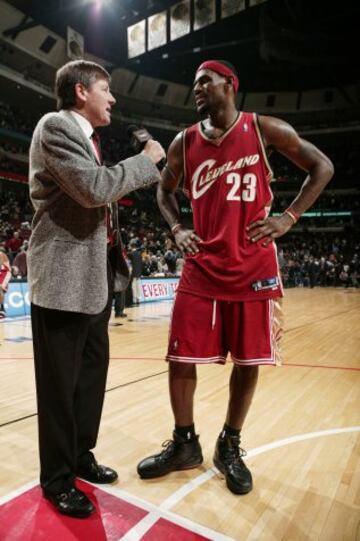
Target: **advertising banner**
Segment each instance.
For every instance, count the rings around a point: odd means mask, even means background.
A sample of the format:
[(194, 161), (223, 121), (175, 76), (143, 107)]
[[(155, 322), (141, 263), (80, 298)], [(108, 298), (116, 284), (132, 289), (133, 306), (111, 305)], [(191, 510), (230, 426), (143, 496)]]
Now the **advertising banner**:
[[(176, 278), (145, 278), (141, 279), (141, 302), (147, 302), (165, 300), (170, 300), (174, 298), (178, 285), (179, 278), (175, 277)], [(20, 281), (18, 282), (14, 281), (9, 283), (8, 290), (5, 295), (5, 305), (6, 317), (16, 317), (30, 315), (30, 304), (28, 287), (28, 283)]]
[(5, 309), (6, 317), (10, 317), (30, 315), (30, 303), (28, 289), (28, 283), (19, 281), (19, 282), (9, 282), (7, 293), (6, 291), (4, 305)]
[(179, 278), (142, 278), (141, 281), (141, 302), (145, 302), (163, 300), (167, 300), (174, 299), (175, 294), (178, 286)]

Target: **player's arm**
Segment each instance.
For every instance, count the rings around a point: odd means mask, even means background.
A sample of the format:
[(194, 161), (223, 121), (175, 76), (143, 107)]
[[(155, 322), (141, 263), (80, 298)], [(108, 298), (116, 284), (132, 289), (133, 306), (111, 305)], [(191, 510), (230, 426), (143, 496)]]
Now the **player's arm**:
[(291, 125), (281, 120), (273, 117), (259, 116), (259, 123), (266, 147), (273, 148), (282, 154), (299, 167), (308, 173), (300, 191), (291, 204), (280, 217), (272, 217), (252, 223), (248, 229), (250, 239), (255, 242), (262, 238), (267, 237), (265, 244), (269, 243), (273, 239), (281, 236), (286, 233), (303, 213), (314, 203), (333, 176), (334, 169), (331, 161), (314, 145), (300, 137)]
[(168, 149), (167, 162), (162, 172), (161, 179), (158, 185), (157, 194), (157, 199), (160, 210), (163, 216), (168, 223), (174, 236), (177, 246), (186, 253), (193, 254), (198, 252), (197, 244), (200, 240), (193, 230), (186, 228), (181, 224), (179, 208), (175, 193), (182, 178), (183, 174), (183, 144), (182, 140), (183, 134), (179, 133), (175, 138)]

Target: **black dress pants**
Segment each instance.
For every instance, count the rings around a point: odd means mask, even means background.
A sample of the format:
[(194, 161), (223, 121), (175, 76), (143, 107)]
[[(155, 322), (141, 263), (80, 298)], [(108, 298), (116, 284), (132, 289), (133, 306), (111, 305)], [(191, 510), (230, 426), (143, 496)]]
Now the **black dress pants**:
[(86, 455), (96, 444), (103, 404), (109, 360), (108, 322), (110, 317), (112, 295), (109, 291), (109, 299), (106, 307), (100, 314), (94, 315), (48, 309), (32, 304), (31, 311), (37, 396), (40, 461), (40, 482), (43, 489), (56, 492), (73, 483), (79, 457)]

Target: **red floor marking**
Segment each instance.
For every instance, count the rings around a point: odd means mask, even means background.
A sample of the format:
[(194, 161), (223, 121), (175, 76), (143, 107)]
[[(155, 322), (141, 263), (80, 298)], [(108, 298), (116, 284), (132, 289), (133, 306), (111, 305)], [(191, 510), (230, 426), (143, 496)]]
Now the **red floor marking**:
[(164, 519), (159, 519), (146, 534), (142, 537), (142, 541), (158, 541), (162, 540), (171, 541), (209, 541), (209, 538), (200, 535), (194, 532), (191, 532), (176, 524), (170, 523)]
[(146, 510), (142, 509), (90, 485), (78, 480), (78, 485), (88, 496), (96, 507), (96, 513), (86, 519), (79, 519), (64, 516), (53, 510), (52, 504), (42, 497), (40, 486), (35, 487), (0, 506), (0, 540), (5, 541), (29, 541), (33, 540), (72, 541), (116, 541), (148, 514)]
[(165, 356), (163, 357), (154, 358), (150, 357), (117, 357), (111, 356), (110, 360), (136, 360), (155, 361), (164, 361), (165, 363)]
[[(0, 541), (47, 541), (51, 538), (51, 541), (117, 541), (144, 518), (149, 512), (144, 509), (82, 481), (77, 480), (77, 487), (84, 491), (96, 507), (96, 513), (85, 519), (79, 519), (64, 516), (55, 511), (51, 503), (42, 497), (41, 490), (39, 486), (30, 489), (0, 506)], [(159, 519), (146, 534), (143, 539), (150, 541), (158, 541), (163, 538), (169, 541), (202, 541), (208, 539), (165, 519)]]
[[(330, 369), (354, 371), (360, 371), (360, 368), (354, 367), (345, 367), (333, 365), (315, 365), (311, 364), (289, 363), (282, 363), (281, 367), (282, 366), (287, 367), (298, 367), (315, 368)], [(165, 361), (164, 357), (159, 358), (145, 357), (115, 357), (111, 356), (110, 360), (138, 361), (163, 361), (165, 366)], [(12, 357), (0, 357), (0, 361), (3, 360), (33, 360), (33, 357), (10, 356)]]
[(343, 370), (356, 371), (360, 371), (360, 368), (354, 367), (343, 367), (331, 365), (313, 365), (307, 364), (287, 363), (282, 363), (282, 366), (289, 367), (304, 367), (315, 368), (332, 369)]

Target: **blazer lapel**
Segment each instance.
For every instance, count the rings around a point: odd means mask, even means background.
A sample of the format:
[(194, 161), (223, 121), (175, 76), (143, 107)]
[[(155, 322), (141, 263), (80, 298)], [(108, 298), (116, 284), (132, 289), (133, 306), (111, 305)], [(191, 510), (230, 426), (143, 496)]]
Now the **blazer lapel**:
[(68, 110), (60, 110), (59, 114), (70, 121), (74, 126), (79, 136), (85, 144), (89, 152), (89, 154), (93, 159), (94, 161), (100, 165), (101, 165), (96, 155), (92, 146), (90, 139), (88, 139), (76, 120)]

